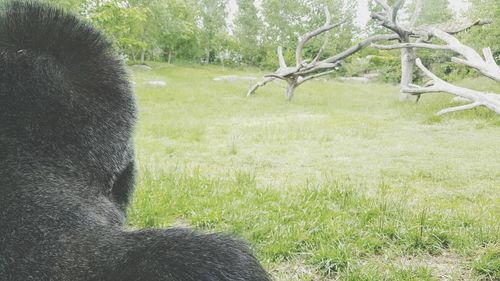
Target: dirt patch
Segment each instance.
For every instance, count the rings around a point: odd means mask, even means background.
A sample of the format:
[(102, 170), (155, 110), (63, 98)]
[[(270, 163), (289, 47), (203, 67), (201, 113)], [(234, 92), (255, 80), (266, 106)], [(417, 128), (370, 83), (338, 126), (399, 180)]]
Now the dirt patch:
[(275, 268), (270, 269), (270, 273), (275, 281), (322, 281), (339, 280), (337, 279), (327, 279), (323, 276), (319, 275), (313, 266), (306, 265), (302, 262), (298, 260), (291, 260), (293, 261), (284, 262), (277, 264)]
[(466, 266), (466, 260), (458, 255), (453, 253), (445, 253), (436, 256), (428, 255), (408, 256), (400, 258), (396, 263), (399, 264), (403, 267), (425, 267), (431, 269), (434, 277), (444, 281), (453, 280), (453, 281), (472, 280), (472, 270)]

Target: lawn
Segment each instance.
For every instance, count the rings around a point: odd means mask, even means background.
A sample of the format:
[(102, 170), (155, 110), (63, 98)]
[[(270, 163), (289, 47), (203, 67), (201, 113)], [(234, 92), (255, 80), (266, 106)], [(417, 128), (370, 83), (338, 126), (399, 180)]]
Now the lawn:
[[(333, 79), (309, 82), (298, 88), (293, 102), (285, 102), (283, 85), (273, 84), (260, 89), (255, 96), (245, 97), (250, 80), (212, 81), (216, 77), (229, 74), (260, 77), (265, 73), (210, 66), (153, 64), (153, 70), (132, 69), (140, 114), (135, 136), (139, 169), (138, 185), (129, 214), (129, 223), (134, 227), (158, 227), (187, 226), (211, 232), (218, 231), (231, 233), (249, 241), (266, 268), (278, 280), (500, 280), (500, 117), (483, 108), (437, 117), (433, 113), (452, 104), (450, 95), (440, 94), (422, 97), (419, 104), (398, 102), (398, 88), (393, 85), (373, 83), (365, 84), (340, 82)], [(480, 89), (500, 91), (500, 87), (493, 82), (475, 79), (460, 82)], [(165, 86), (148, 85), (150, 80), (164, 80)]]

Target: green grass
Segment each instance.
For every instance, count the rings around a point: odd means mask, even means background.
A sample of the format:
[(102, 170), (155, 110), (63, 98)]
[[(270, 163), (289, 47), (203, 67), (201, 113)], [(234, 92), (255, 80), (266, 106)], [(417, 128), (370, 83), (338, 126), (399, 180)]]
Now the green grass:
[[(293, 102), (284, 102), (284, 90), (278, 83), (261, 88), (254, 97), (244, 97), (250, 81), (214, 82), (213, 77), (231, 74), (260, 77), (263, 73), (205, 66), (178, 66), (155, 64), (152, 71), (134, 71), (140, 116), (135, 138), (139, 163), (138, 185), (129, 214), (129, 223), (136, 227), (165, 227), (185, 225), (208, 231), (221, 231), (235, 234), (249, 241), (266, 267), (279, 280), (499, 280), (500, 210), (500, 117), (483, 108), (436, 117), (434, 113), (450, 104), (451, 96), (442, 94), (422, 97), (419, 104), (397, 102), (398, 88), (392, 85), (343, 83), (332, 80), (309, 82), (299, 88)], [(500, 92), (500, 87), (486, 80), (467, 80), (462, 85)], [(166, 80), (166, 87), (150, 86), (145, 82), (157, 79)]]

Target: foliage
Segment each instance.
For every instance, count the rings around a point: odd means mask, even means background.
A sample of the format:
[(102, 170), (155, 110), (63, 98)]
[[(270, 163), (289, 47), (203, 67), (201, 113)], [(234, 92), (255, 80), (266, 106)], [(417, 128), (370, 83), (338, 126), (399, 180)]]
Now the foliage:
[(452, 12), (449, 7), (449, 0), (421, 0), (422, 2), (421, 12), (416, 24), (418, 25), (425, 24), (442, 23), (449, 22), (455, 20)]
[(226, 0), (197, 0), (199, 11), (199, 18), (201, 27), (199, 34), (199, 39), (203, 44), (203, 50), (205, 54), (204, 60), (205, 64), (215, 60), (221, 51), (223, 51), (224, 47), (227, 43), (225, 31), (225, 20), (227, 16), (225, 8), (226, 4)]
[[(361, 76), (367, 73), (378, 73), (378, 81), (393, 84), (399, 84), (401, 76), (400, 58), (399, 51), (389, 51), (391, 52), (374, 50), (370, 51), (366, 51), (356, 55), (347, 60), (345, 64), (341, 68), (338, 76)], [(418, 81), (419, 77), (419, 73), (415, 69), (414, 76), (414, 81)]]
[(497, 0), (471, 0), (472, 6), (469, 16), (472, 20), (481, 19), (490, 19), (494, 22), (489, 25), (469, 30), (463, 37), (466, 43), (474, 47), (478, 50), (486, 47), (490, 47), (496, 60), (500, 63), (500, 6)]
[(152, 44), (161, 52), (157, 53), (150, 49), (151, 56), (157, 59), (159, 58), (170, 63), (174, 56), (184, 57), (196, 57), (198, 46), (196, 35), (197, 29), (195, 18), (196, 12), (187, 1), (167, 0), (150, 0), (149, 6), (153, 12), (149, 15), (146, 27), (147, 34)]
[(265, 57), (265, 50), (262, 45), (265, 27), (262, 20), (259, 19), (257, 8), (253, 0), (237, 0), (238, 8), (238, 12), (235, 21), (235, 35), (238, 46), (238, 50), (242, 55), (242, 62), (255, 65), (260, 65)]
[(380, 57), (375, 56), (370, 59), (370, 64), (373, 68), (378, 70), (380, 73), (380, 81), (393, 84), (397, 84), (400, 82), (401, 74), (400, 57), (397, 53), (397, 55), (387, 55)]
[(122, 1), (116, 0), (112, 0), (94, 8), (89, 15), (91, 19), (97, 27), (105, 31), (108, 36), (112, 37), (117, 46), (119, 51), (126, 54), (131, 54), (134, 58), (138, 52), (148, 47), (147, 43), (145, 40), (144, 34), (148, 13), (151, 11), (147, 8), (142, 6), (131, 7), (123, 5)]
[[(146, 60), (204, 62), (228, 65), (251, 65), (271, 69), (277, 68), (276, 49), (278, 45), (283, 45), (286, 62), (294, 64), (295, 47), (301, 35), (323, 25), (325, 20), (323, 10), (326, 6), (332, 15), (332, 23), (343, 22), (341, 26), (332, 30), (329, 44), (323, 55), (324, 57), (337, 54), (368, 34), (381, 31), (379, 25), (374, 26), (372, 21), (363, 29), (355, 25), (356, 1), (340, 0), (261, 0), (236, 0), (237, 9), (230, 8), (229, 0), (39, 0), (49, 2), (78, 13), (92, 21), (115, 41), (118, 51), (135, 61), (142, 54)], [(495, 56), (500, 57), (499, 29), (497, 25), (500, 20), (500, 9), (495, 0), (473, 0), (469, 18), (492, 18), (495, 22), (492, 26), (472, 29), (461, 38), (476, 48), (491, 46)], [(424, 0), (422, 16), (419, 23), (445, 22), (453, 17), (446, 0)], [(419, 56), (445, 74), (457, 79), (466, 73), (460, 68), (449, 71), (449, 65), (437, 66), (443, 56), (442, 52), (419, 51)], [(323, 37), (319, 36), (308, 43), (304, 48), (304, 58), (312, 58), (323, 43)], [(388, 60), (387, 65), (381, 64), (383, 81), (397, 82), (395, 78), (397, 69), (392, 64), (394, 60)], [(415, 9), (414, 0), (404, 7), (406, 18)], [(344, 71), (353, 72), (362, 65), (357, 64)], [(363, 54), (359, 53), (353, 56), (363, 59)], [(232, 22), (227, 19), (230, 13), (234, 17)], [(362, 73), (373, 69), (359, 69)], [(368, 3), (373, 7), (373, 0)]]
[[(288, 0), (284, 1), (272, 0), (264, 0), (262, 3), (262, 16), (265, 23), (264, 36), (261, 36), (263, 48), (266, 50), (266, 57), (264, 60), (265, 67), (277, 67), (276, 48), (279, 44), (284, 47), (284, 53), (286, 62), (292, 66), (295, 62), (295, 50), (300, 36), (324, 25), (325, 20), (324, 15), (324, 7), (328, 8), (332, 16), (332, 23), (343, 22), (342, 26), (336, 28), (332, 30), (329, 43), (325, 52), (324, 57), (339, 53), (347, 48), (352, 44), (353, 34), (357, 31), (353, 21), (353, 14), (355, 11), (355, 4), (353, 1), (341, 0), (330, 1), (322, 0)], [(323, 37), (312, 39), (304, 48), (304, 57), (309, 58), (314, 57), (321, 46), (323, 42)]]

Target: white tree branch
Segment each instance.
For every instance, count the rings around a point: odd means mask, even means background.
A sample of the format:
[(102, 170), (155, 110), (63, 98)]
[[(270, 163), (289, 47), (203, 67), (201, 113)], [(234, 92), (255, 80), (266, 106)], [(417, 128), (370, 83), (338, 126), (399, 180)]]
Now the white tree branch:
[(405, 0), (398, 0), (393, 7), (391, 13), (391, 19), (394, 24), (397, 25), (397, 16), (399, 11), (403, 6), (405, 2)]
[[(302, 64), (302, 52), (303, 48), (308, 41), (314, 37), (326, 32), (325, 37), (324, 45), (326, 44), (329, 36), (329, 30), (336, 27), (336, 26), (340, 25), (340, 23), (332, 25), (331, 22), (331, 15), (327, 7), (325, 5), (324, 11), (326, 20), (324, 26), (315, 30), (311, 32), (309, 32), (302, 36), (302, 37), (299, 41), (298, 45), (296, 49), (296, 65), (298, 65)], [(321, 48), (318, 53), (319, 57), (323, 51)]]
[(392, 7), (388, 4), (386, 0), (374, 0), (382, 8), (384, 12), (380, 13), (372, 12), (371, 17), (381, 22), (381, 25), (394, 32), (401, 37), (405, 36), (408, 32), (399, 25), (397, 21), (397, 16), (399, 11), (403, 6), (406, 0), (398, 0)]
[(483, 49), (484, 59), (472, 48), (461, 43), (458, 39), (446, 32), (435, 27), (429, 26), (422, 30), (445, 42), (445, 45), (440, 45), (424, 43), (404, 43), (388, 45), (384, 45), (372, 44), (373, 47), (381, 49), (415, 48), (437, 49), (453, 51), (464, 58), (452, 58), (453, 62), (471, 67), (475, 69), (482, 74), (500, 83), (500, 67), (497, 65), (489, 48)]
[(460, 23), (448, 23), (440, 24), (428, 25), (424, 25), (425, 28), (425, 26), (429, 26), (437, 28), (444, 31), (445, 32), (452, 35), (465, 31), (473, 27), (491, 24), (493, 21), (490, 19), (478, 19), (478, 20), (471, 22), (468, 21)]
[(442, 115), (448, 113), (465, 110), (471, 109), (482, 105), (482, 104), (478, 102), (474, 102), (469, 104), (460, 106), (452, 107), (441, 110), (440, 111), (435, 114), (437, 115)]
[(479, 106), (484, 106), (500, 115), (500, 95), (496, 94), (477, 91), (453, 85), (441, 79), (432, 73), (429, 69), (424, 66), (419, 58), (415, 61), (417, 65), (425, 75), (433, 80), (433, 85), (421, 87), (413, 85), (408, 87), (403, 88), (403, 91), (410, 94), (419, 94), (441, 92), (446, 92), (466, 99), (473, 102), (469, 105), (450, 108), (442, 110), (437, 114), (442, 114), (455, 111), (473, 108)]
[(451, 49), (447, 46), (425, 43), (401, 43), (397, 44), (386, 45), (378, 44), (371, 44), (372, 47), (379, 49), (385, 50), (389, 50), (405, 48), (421, 48), (434, 49), (445, 50), (449, 50)]
[(332, 63), (334, 63), (344, 59), (349, 56), (355, 53), (373, 42), (379, 41), (394, 40), (398, 39), (398, 36), (395, 34), (376, 34), (378, 35), (373, 35), (360, 42), (344, 51), (336, 55), (323, 60), (323, 62)]
[(309, 80), (317, 78), (336, 72), (335, 68), (334, 70), (333, 70), (322, 72), (317, 73), (313, 75), (308, 76), (304, 78), (301, 75), (301, 79), (299, 79), (297, 83), (299, 85)]
[(375, 0), (376, 3), (382, 7), (385, 12), (386, 13), (390, 13), (392, 9), (391, 8), (387, 2), (386, 0)]
[[(296, 49), (296, 66), (287, 66), (283, 55), (283, 51), (281, 45), (277, 51), (279, 67), (274, 73), (266, 75), (264, 80), (256, 84), (248, 91), (247, 95), (254, 93), (259, 87), (263, 86), (274, 79), (281, 79), (288, 83), (286, 94), (288, 100), (292, 99), (295, 88), (305, 82), (321, 76), (329, 74), (336, 71), (336, 67), (340, 64), (342, 60), (374, 42), (384, 40), (396, 40), (400, 37), (396, 34), (381, 34), (371, 36), (342, 52), (338, 54), (321, 60), (323, 54), (328, 42), (329, 30), (342, 24), (343, 22), (333, 25), (330, 24), (331, 18), (329, 12), (325, 10), (326, 22), (323, 27), (317, 29), (302, 36)], [(313, 38), (326, 32), (323, 44), (312, 61), (303, 60), (302, 53), (303, 49), (306, 43)], [(384, 2), (386, 0), (377, 0)]]
[(247, 95), (248, 96), (252, 95), (258, 88), (263, 86), (272, 81), (275, 80), (275, 77), (266, 77), (265, 79), (257, 83), (248, 90)]
[(490, 65), (496, 65), (496, 63), (490, 48), (483, 48), (483, 50), (482, 51), (485, 58), (486, 63)]
[(284, 69), (287, 68), (287, 67), (283, 54), (282, 46), (278, 46), (277, 50), (277, 54), (278, 58), (279, 66), (280, 69)]
[(416, 0), (416, 3), (415, 12), (414, 12), (410, 21), (410, 27), (412, 30), (415, 26), (417, 22), (419, 17), (420, 17), (422, 10), (422, 0)]

